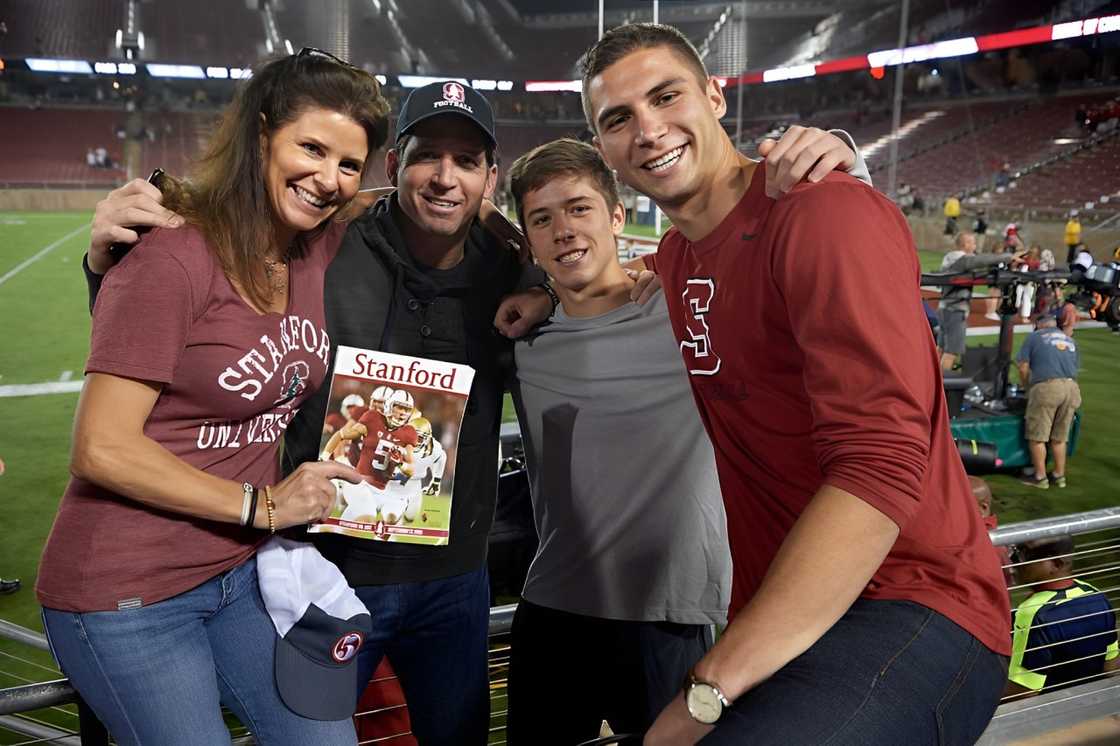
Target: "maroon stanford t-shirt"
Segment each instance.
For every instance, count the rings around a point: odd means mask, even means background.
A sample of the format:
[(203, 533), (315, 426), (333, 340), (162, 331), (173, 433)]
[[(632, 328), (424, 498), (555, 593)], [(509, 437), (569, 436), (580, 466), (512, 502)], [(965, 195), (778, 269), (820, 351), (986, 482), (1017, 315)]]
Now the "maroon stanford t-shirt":
[(921, 307), (918, 256), (905, 219), (889, 199), (845, 174), (831, 173), (818, 185), (801, 183), (779, 201), (764, 195), (765, 168), (760, 164), (743, 199), (709, 235), (692, 243), (674, 229), (665, 235), (652, 262), (662, 278), (671, 319), (701, 416), (714, 444), (733, 560), (732, 617), (755, 594), (790, 529), (824, 483), (858, 496), (900, 526), (897, 541), (861, 595), (873, 599), (910, 600), (944, 614), (999, 654), (1010, 654), (1010, 612), (999, 560), (985, 529), (951, 435), (936, 349)]
[[(291, 263), (288, 311), (259, 315), (236, 293), (197, 229), (155, 230), (107, 274), (94, 310), (91, 349), (86, 371), (161, 383), (163, 387), (145, 426), (145, 433), (188, 464), (220, 477), (261, 486), (279, 481), (278, 447), (282, 433), (302, 402), (324, 379), (331, 349), (323, 313), (323, 275), (338, 248), (345, 225), (334, 223), (311, 247), (306, 257)], [(43, 607), (81, 612), (146, 606), (186, 591), (246, 560), (263, 537), (260, 531), (159, 510), (79, 479), (70, 480), (43, 555), (36, 589)]]

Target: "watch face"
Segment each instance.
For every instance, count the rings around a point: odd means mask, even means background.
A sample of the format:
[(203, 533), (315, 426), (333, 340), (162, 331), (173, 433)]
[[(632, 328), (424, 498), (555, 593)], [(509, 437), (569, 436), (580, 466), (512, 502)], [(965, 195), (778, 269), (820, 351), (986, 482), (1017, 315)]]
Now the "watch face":
[(722, 703), (717, 692), (712, 686), (702, 683), (697, 683), (690, 687), (686, 695), (686, 702), (690, 715), (696, 720), (702, 723), (709, 724), (715, 723), (722, 713)]

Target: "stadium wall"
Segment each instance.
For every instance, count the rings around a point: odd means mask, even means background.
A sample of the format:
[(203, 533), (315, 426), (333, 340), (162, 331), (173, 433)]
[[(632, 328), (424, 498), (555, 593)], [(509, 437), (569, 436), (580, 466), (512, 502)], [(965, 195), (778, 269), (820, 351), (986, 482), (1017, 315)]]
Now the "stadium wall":
[[(44, 212), (67, 211), (92, 211), (109, 190), (109, 186), (89, 189), (0, 189), (0, 211)], [(918, 249), (948, 251), (952, 246), (952, 239), (944, 234), (944, 220), (941, 216), (919, 217), (910, 216), (908, 221)], [(1023, 235), (1028, 245), (1036, 242), (1053, 251), (1060, 261), (1064, 260), (1064, 253), (1060, 251), (1064, 246), (1064, 222), (1031, 221), (1024, 224)], [(1107, 260), (1120, 244), (1120, 227), (1093, 231), (1087, 225), (1082, 238), (1097, 260)], [(987, 239), (987, 248), (998, 247), (1003, 227), (1001, 223), (990, 227)]]
[[(1022, 229), (1021, 235), (1028, 247), (1035, 243), (1054, 252), (1059, 262), (1065, 261), (1064, 222), (1027, 221), (1020, 224)], [(952, 238), (943, 234), (946, 219), (942, 217), (912, 217), (907, 218), (918, 249), (948, 251), (952, 246)], [(1106, 260), (1111, 257), (1113, 250), (1120, 245), (1120, 226), (1098, 230), (1091, 230), (1087, 224), (1083, 229), (1082, 240), (1098, 261)], [(1007, 222), (993, 221), (988, 230), (985, 249), (997, 248), (1002, 242), (1002, 232)], [(971, 215), (960, 219), (961, 227), (968, 227), (971, 222)]]
[(111, 186), (91, 189), (0, 189), (0, 211), (24, 211), (28, 212), (45, 211), (93, 211), (98, 201), (105, 197)]

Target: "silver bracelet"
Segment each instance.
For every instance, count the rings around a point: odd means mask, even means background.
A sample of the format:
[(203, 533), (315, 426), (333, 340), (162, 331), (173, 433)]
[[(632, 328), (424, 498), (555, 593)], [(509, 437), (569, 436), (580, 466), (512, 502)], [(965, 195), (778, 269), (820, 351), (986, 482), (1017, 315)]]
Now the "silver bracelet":
[(244, 527), (248, 525), (250, 510), (252, 506), (255, 489), (252, 484), (245, 482), (242, 484), (243, 494), (243, 503), (240, 520), (240, 525)]

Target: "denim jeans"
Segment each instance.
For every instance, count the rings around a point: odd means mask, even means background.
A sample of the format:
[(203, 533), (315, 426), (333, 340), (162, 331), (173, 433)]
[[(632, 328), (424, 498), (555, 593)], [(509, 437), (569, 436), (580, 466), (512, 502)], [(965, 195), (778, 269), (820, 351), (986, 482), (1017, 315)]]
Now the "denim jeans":
[(912, 602), (861, 599), (814, 645), (767, 680), (738, 699), (723, 716), (715, 730), (699, 742), (704, 746), (726, 746), (737, 744), (797, 746), (852, 745), (962, 746), (973, 744), (984, 731), (995, 710), (1006, 683), (1008, 659), (993, 652), (945, 616)]
[(228, 744), (231, 740), (219, 704), (229, 707), (261, 744), (355, 744), (356, 737), (352, 721), (316, 721), (294, 714), (281, 700), (274, 680), (274, 658), (277, 633), (265, 609), (258, 587), (255, 557), (237, 567), (177, 596), (138, 609), (80, 613), (43, 609), (44, 626), (58, 664), (118, 743), (162, 746)]
[(489, 610), (489, 586), (486, 565), (477, 570), (453, 577), (422, 582), (356, 587), (356, 593), (371, 613), (374, 631), (359, 653), (359, 686), (363, 689), (383, 656), (387, 655), (405, 694), (413, 733), (422, 746), (483, 746), (487, 741), (489, 722), (489, 684), (487, 667)]

